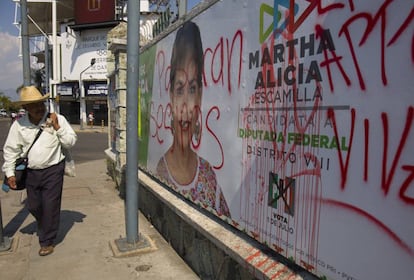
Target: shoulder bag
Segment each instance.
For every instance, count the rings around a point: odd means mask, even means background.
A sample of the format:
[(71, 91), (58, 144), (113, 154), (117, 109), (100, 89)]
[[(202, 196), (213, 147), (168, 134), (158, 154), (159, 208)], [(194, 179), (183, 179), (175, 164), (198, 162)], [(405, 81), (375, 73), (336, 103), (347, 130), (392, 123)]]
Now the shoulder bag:
[(41, 129), (40, 129), (36, 136), (34, 140), (27, 151), (25, 156), (24, 157), (20, 157), (16, 160), (15, 165), (16, 188), (17, 189), (13, 189), (8, 185), (8, 181), (6, 176), (4, 177), (3, 184), (7, 186), (11, 189), (14, 190), (21, 190), (25, 189), (26, 185), (27, 168), (28, 164), (28, 157), (27, 157), (30, 150), (39, 137), (43, 130)]

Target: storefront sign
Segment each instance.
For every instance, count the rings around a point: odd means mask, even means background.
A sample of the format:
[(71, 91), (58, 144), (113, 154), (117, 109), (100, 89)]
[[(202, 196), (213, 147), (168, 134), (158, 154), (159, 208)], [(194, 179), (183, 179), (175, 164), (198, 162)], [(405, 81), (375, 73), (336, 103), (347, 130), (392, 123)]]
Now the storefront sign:
[(70, 97), (68, 96), (75, 98), (79, 95), (79, 87), (78, 82), (67, 82), (69, 83), (65, 83), (59, 84), (57, 86), (57, 94), (61, 96), (62, 97)]
[(85, 95), (88, 96), (106, 96), (108, 93), (108, 86), (106, 82), (107, 81), (94, 81), (88, 82), (90, 81), (85, 81), (84, 83), (85, 91)]

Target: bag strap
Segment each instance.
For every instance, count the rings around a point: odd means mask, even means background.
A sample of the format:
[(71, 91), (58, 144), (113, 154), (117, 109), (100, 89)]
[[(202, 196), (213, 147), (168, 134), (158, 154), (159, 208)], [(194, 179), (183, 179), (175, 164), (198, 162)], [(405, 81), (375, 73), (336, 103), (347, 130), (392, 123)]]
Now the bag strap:
[(37, 134), (36, 135), (36, 136), (29, 148), (26, 152), (26, 157), (27, 157), (32, 147), (37, 140), (40, 136), (41, 132), (42, 134), (43, 129), (40, 128)]

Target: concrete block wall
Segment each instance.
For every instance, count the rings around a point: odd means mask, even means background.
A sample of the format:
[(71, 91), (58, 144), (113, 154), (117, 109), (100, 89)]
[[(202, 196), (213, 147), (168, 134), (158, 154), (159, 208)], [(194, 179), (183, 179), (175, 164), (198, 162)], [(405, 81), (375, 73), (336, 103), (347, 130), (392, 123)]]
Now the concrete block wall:
[(187, 223), (177, 214), (160, 201), (155, 198), (153, 194), (144, 187), (141, 187), (139, 194), (139, 206), (142, 213), (147, 216), (154, 226), (163, 236), (193, 270), (199, 275), (201, 279), (244, 279), (242, 280), (257, 279), (246, 268), (236, 262), (223, 251), (212, 243), (207, 237), (196, 231), (192, 225)]
[[(126, 101), (127, 91), (126, 87), (127, 83), (127, 55), (126, 48), (127, 24), (123, 22), (108, 32), (107, 39), (108, 56), (107, 60), (108, 76), (114, 78), (109, 80), (115, 81), (115, 85), (110, 85), (109, 88), (115, 91), (116, 99), (116, 108), (110, 108), (115, 110), (115, 150), (109, 149), (105, 151), (107, 158), (107, 168), (108, 172), (115, 182), (119, 189), (121, 194), (124, 193), (123, 186), (124, 179), (123, 177), (126, 160)], [(112, 134), (107, 136), (111, 138)]]

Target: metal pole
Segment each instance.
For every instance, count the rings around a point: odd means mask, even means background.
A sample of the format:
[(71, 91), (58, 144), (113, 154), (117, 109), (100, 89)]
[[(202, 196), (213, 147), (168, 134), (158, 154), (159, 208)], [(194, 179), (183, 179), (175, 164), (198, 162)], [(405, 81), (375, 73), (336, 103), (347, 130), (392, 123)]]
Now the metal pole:
[(3, 229), (2, 218), (1, 203), (1, 199), (0, 202), (0, 247), (4, 244)]
[(45, 88), (47, 93), (50, 93), (50, 62), (49, 47), (49, 43), (48, 38), (46, 38), (45, 43), (45, 81)]
[(127, 243), (134, 244), (139, 241), (138, 228), (138, 160), (138, 92), (139, 70), (139, 37), (140, 15), (140, 0), (129, 0), (128, 5), (127, 40), (127, 102), (126, 113), (127, 111), (126, 140), (126, 235)]
[(21, 17), (21, 23), (22, 45), (23, 67), (23, 85), (26, 86), (30, 85), (31, 81), (30, 74), (30, 64), (29, 43), (28, 27), (27, 10), (27, 0), (22, 0), (20, 1)]
[[(45, 82), (44, 80), (45, 86), (45, 91), (46, 93), (50, 93), (51, 92), (50, 85), (50, 67), (51, 63), (50, 63), (49, 44), (49, 40), (46, 36), (45, 44), (45, 48), (44, 52), (45, 56)], [(57, 111), (55, 112), (59, 113), (59, 109), (58, 106), (54, 106), (52, 99), (49, 99), (49, 110), (51, 113)]]
[(52, 0), (52, 56), (53, 54), (52, 63), (53, 83), (49, 86), (51, 86), (51, 94), (52, 102), (54, 102), (56, 97), (56, 93), (57, 83), (59, 82), (58, 71), (59, 66), (58, 63), (58, 51), (57, 30), (57, 5), (56, 0)]
[(80, 72), (79, 82), (80, 98), (80, 129), (83, 130), (86, 117), (86, 112), (85, 114), (86, 109), (85, 98), (85, 94), (82, 77), (82, 73), (88, 69), (89, 67), (84, 70)]
[(95, 58), (92, 58), (89, 66), (79, 73), (79, 80), (80, 100), (80, 129), (83, 130), (86, 123), (86, 108), (85, 93), (84, 86), (82, 78), (82, 74), (95, 64)]
[(0, 201), (0, 252), (7, 251), (11, 248), (12, 239), (3, 236), (3, 229), (2, 218), (1, 203), (1, 199)]
[(178, 12), (179, 18), (183, 17), (187, 12), (187, 0), (179, 0), (178, 7), (179, 5)]

